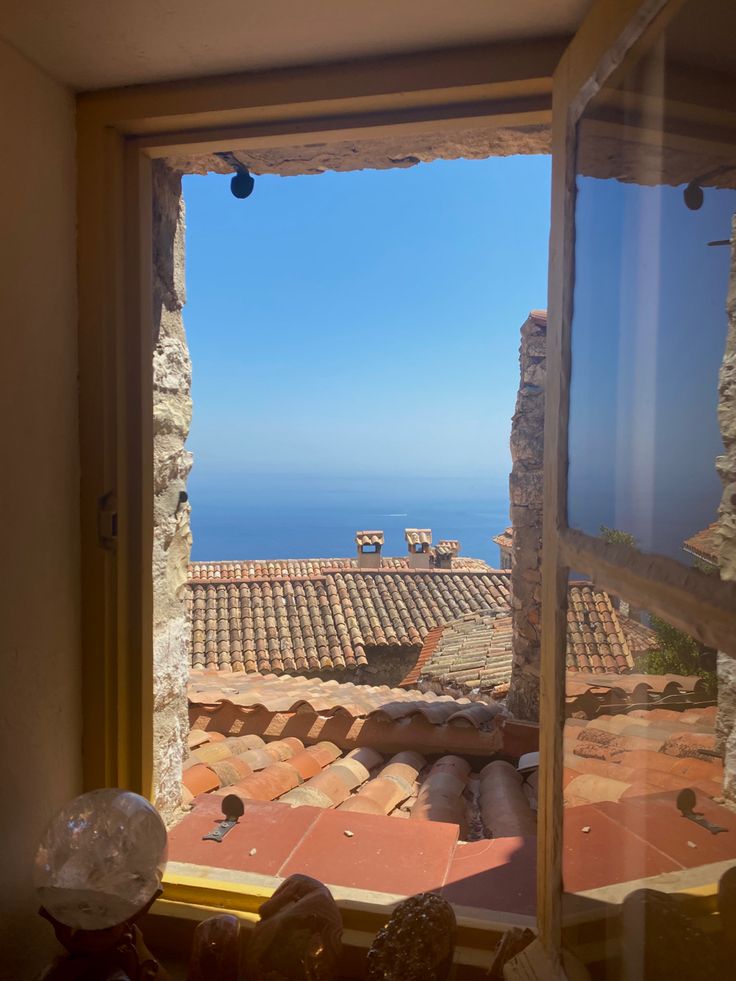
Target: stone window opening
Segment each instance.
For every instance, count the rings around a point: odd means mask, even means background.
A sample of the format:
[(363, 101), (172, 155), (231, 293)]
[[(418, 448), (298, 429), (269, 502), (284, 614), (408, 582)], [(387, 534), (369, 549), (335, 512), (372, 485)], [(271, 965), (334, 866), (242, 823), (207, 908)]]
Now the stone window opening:
[[(154, 466), (155, 478), (154, 607), (155, 709), (154, 759), (156, 774), (156, 804), (174, 829), (181, 815), (181, 771), (191, 725), (186, 696), (189, 665), (185, 592), (191, 544), (190, 505), (185, 487), (193, 459), (185, 446), (192, 415), (191, 366), (184, 326), (185, 217), (181, 184), (182, 173), (228, 172), (221, 155), (199, 159), (159, 161), (154, 165), (154, 320), (156, 327), (154, 362)], [(283, 153), (247, 155), (244, 159), (251, 171), (282, 174), (319, 173), (326, 169), (356, 169), (356, 147), (338, 144), (335, 148), (302, 149), (298, 161)], [(430, 529), (407, 529), (407, 555), (410, 568), (451, 570), (462, 544), (454, 540), (443, 540), (433, 549)], [(404, 167), (424, 159), (488, 156), (490, 136), (481, 132), (446, 141), (442, 137), (421, 140), (422, 150), (399, 157)], [(381, 561), (382, 543), (373, 532), (358, 532), (358, 564), (369, 570)], [(367, 144), (363, 166), (395, 167), (393, 145)], [(533, 913), (534, 873), (534, 849), (527, 845), (522, 867)], [(534, 730), (521, 728), (517, 737), (523, 750), (536, 748)], [(442, 747), (434, 741), (423, 747), (429, 758), (436, 758)], [(462, 739), (455, 744), (455, 752), (463, 752)], [(453, 753), (453, 744), (446, 745), (446, 753)], [(500, 743), (492, 755), (498, 757)]]

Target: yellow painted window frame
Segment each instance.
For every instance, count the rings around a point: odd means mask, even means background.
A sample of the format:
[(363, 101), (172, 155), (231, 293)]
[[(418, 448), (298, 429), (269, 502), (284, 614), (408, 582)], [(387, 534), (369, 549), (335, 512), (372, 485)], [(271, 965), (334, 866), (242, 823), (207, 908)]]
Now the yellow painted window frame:
[[(565, 687), (567, 588), (570, 568), (589, 574), (601, 588), (632, 598), (710, 646), (736, 656), (736, 586), (712, 579), (673, 560), (636, 554), (570, 528), (567, 521), (567, 472), (572, 303), (574, 279), (576, 139), (578, 123), (590, 101), (636, 46), (647, 46), (660, 35), (687, 0), (598, 0), (563, 56), (554, 76), (552, 146), (552, 209), (549, 270), (543, 531), (540, 773), (537, 914), (540, 939), (551, 957), (559, 957), (564, 938), (562, 862), (563, 807), (562, 782)], [(702, 909), (711, 910), (716, 884), (685, 890), (702, 899)]]
[[(84, 778), (86, 787), (123, 786), (152, 798), (153, 683), (152, 564), (153, 527), (152, 254), (152, 161), (157, 159), (229, 150), (375, 138), (462, 130), (478, 126), (551, 125), (552, 73), (565, 46), (559, 39), (324, 67), (147, 86), (83, 95), (77, 101), (78, 165), (78, 234), (83, 648)], [(234, 885), (214, 872), (207, 876), (167, 874), (155, 911), (172, 919), (196, 920), (220, 909), (231, 909), (247, 923), (273, 887), (250, 883)], [(461, 910), (459, 943), (465, 965), (478, 967), (504, 929), (530, 919)], [(366, 945), (391, 907), (378, 893), (372, 901), (339, 899), (353, 941)]]

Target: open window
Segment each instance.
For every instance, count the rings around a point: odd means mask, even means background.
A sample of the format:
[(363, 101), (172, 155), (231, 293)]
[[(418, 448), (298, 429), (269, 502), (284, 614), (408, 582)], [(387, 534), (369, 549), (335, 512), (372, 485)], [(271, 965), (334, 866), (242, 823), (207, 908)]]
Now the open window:
[[(554, 372), (560, 408), (547, 421), (545, 569), (545, 656), (548, 682), (547, 723), (548, 831), (565, 896), (550, 898), (542, 922), (588, 963), (597, 978), (652, 977), (668, 969), (717, 971), (718, 942), (708, 937), (716, 908), (726, 921), (736, 850), (734, 760), (732, 744), (736, 602), (734, 575), (733, 309), (736, 154), (734, 60), (724, 41), (734, 27), (731, 4), (710, 2), (645, 4), (611, 34), (593, 13), (558, 73), (550, 329), (558, 337)], [(581, 605), (593, 605), (587, 625), (563, 646), (561, 625), (576, 618)], [(608, 661), (591, 663), (589, 645), (597, 634), (608, 634)], [(626, 673), (616, 678), (611, 669), (620, 659), (630, 659)], [(566, 593), (570, 576), (588, 583)], [(610, 630), (614, 608), (623, 630)], [(687, 955), (673, 925), (691, 946)]]
[[(121, 785), (150, 794), (153, 784), (153, 590), (152, 575), (154, 471), (152, 456), (153, 356), (152, 259), (157, 227), (152, 217), (155, 160), (236, 149), (355, 141), (355, 136), (467, 128), (468, 119), (523, 131), (532, 142), (553, 118), (553, 187), (544, 476), (542, 659), (537, 925), (548, 956), (559, 957), (563, 941), (605, 978), (621, 968), (622, 941), (637, 934), (620, 909), (629, 886), (647, 883), (684, 896), (688, 921), (698, 927), (716, 908), (716, 888), (731, 860), (731, 716), (736, 605), (734, 590), (733, 298), (732, 230), (726, 226), (733, 193), (732, 12), (728, 3), (598, 0), (556, 71), (553, 115), (549, 107), (550, 65), (535, 63), (523, 85), (510, 82), (508, 65), (488, 52), (470, 65), (428, 58), (408, 96), (405, 73), (388, 65), (369, 94), (359, 73), (347, 78), (329, 69), (313, 75), (218, 81), (82, 98), (80, 105), (80, 350), (85, 688), (85, 767), (88, 786)], [(571, 833), (597, 858), (596, 824), (576, 822), (575, 808), (589, 807), (608, 830), (617, 822), (606, 812), (639, 798), (642, 831), (609, 880), (578, 881), (564, 854)], [(252, 917), (265, 891), (181, 879), (171, 882), (159, 910), (194, 919), (207, 907), (229, 905)], [(593, 691), (575, 688), (593, 625), (631, 683), (603, 684), (603, 665), (592, 663)], [(691, 666), (671, 679), (636, 647), (654, 633), (666, 665), (673, 645)], [(466, 923), (462, 941), (480, 964), (502, 925)], [(687, 833), (683, 852), (651, 842), (660, 805), (666, 807), (666, 832)], [(346, 905), (346, 921), (359, 932), (375, 928), (373, 913)], [(599, 497), (589, 489), (592, 460), (610, 477)], [(597, 779), (607, 781), (608, 800), (589, 800)], [(682, 243), (691, 261), (677, 265), (672, 242)], [(723, 772), (723, 802), (712, 790), (719, 764)], [(652, 757), (622, 757), (651, 752), (673, 772), (652, 767)], [(583, 745), (603, 747), (598, 756), (574, 752)], [(172, 516), (187, 503), (178, 498), (166, 502)], [(575, 736), (566, 776), (564, 745)], [(625, 619), (625, 638), (610, 628)], [(656, 866), (640, 862), (655, 848)]]

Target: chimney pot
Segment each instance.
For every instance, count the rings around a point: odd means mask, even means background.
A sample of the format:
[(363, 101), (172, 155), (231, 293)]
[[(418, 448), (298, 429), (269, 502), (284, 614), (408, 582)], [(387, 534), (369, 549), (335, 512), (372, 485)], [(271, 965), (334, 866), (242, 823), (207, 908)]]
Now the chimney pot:
[(365, 530), (356, 532), (355, 539), (357, 550), (358, 568), (379, 568), (381, 563), (381, 552), (384, 542), (384, 532), (381, 530)]
[(439, 568), (448, 569), (452, 568), (452, 559), (460, 553), (460, 544), (458, 540), (454, 540), (442, 539), (438, 544), (434, 552), (435, 565)]
[(405, 537), (407, 542), (410, 568), (419, 569), (430, 569), (430, 551), (432, 540), (432, 536), (431, 529), (425, 529), (407, 528), (405, 531)]

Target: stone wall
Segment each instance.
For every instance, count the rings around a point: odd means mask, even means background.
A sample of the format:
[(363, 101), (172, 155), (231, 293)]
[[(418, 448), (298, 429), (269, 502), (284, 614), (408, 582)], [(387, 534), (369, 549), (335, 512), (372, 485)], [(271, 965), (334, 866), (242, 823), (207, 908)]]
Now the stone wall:
[(537, 721), (539, 716), (542, 521), (543, 495), (544, 401), (545, 390), (547, 317), (545, 312), (533, 311), (521, 327), (520, 366), (520, 381), (510, 439), (512, 470), (510, 477), (510, 507), (513, 532), (511, 584), (513, 636), (513, 659), (511, 685), (507, 701), (509, 709), (517, 718)]
[[(719, 398), (718, 415), (725, 451), (717, 460), (717, 467), (724, 488), (719, 511), (719, 564), (721, 579), (736, 581), (736, 247), (732, 247), (728, 297), (727, 302), (728, 328), (726, 347), (719, 378)], [(736, 659), (719, 652), (718, 659), (718, 716), (716, 726), (724, 754), (725, 773), (724, 778), (724, 793), (727, 799), (736, 805)], [(731, 242), (736, 242), (736, 214), (732, 222)]]
[(189, 657), (189, 631), (184, 594), (191, 545), (190, 508), (186, 496), (186, 481), (193, 461), (185, 446), (191, 422), (191, 367), (182, 314), (185, 297), (185, 217), (180, 176), (161, 162), (154, 163), (153, 253), (154, 351), (153, 368), (154, 434), (154, 541), (153, 545), (154, 697), (154, 782), (156, 806), (168, 824), (176, 817), (181, 803), (181, 770), (188, 728), (188, 716), (186, 692)]

